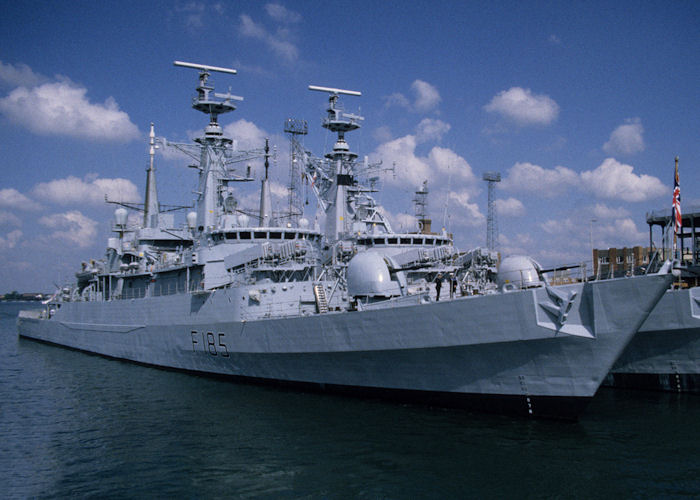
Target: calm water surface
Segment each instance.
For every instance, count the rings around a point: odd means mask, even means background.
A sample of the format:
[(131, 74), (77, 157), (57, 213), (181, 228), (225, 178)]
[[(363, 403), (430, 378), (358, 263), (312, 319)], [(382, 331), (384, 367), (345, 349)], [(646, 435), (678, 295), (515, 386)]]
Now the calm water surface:
[(627, 391), (601, 390), (578, 423), (537, 421), (307, 393), (233, 383), (155, 369), (97, 357), (17, 338), (15, 319), (18, 310), (35, 304), (0, 303), (0, 496), (7, 498), (119, 497), (240, 498), (695, 498), (700, 497), (700, 396)]

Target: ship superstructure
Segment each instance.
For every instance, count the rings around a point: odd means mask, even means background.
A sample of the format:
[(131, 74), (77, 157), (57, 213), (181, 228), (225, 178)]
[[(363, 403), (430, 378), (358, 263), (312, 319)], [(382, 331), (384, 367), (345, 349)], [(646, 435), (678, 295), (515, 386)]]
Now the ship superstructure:
[[(372, 258), (379, 271), (390, 278), (382, 284), (363, 291), (351, 290), (350, 295), (363, 297), (366, 303), (374, 297), (398, 297), (428, 292), (437, 279), (456, 282), (458, 271), (463, 270), (464, 259), (458, 260), (451, 236), (444, 231), (432, 234), (428, 215), (419, 220), (420, 231), (398, 232), (393, 230), (389, 220), (383, 213), (372, 195), (378, 191), (377, 184), (381, 172), (387, 170), (381, 163), (370, 163), (366, 157), (363, 162), (358, 162), (358, 154), (351, 150), (345, 135), (359, 129), (364, 118), (358, 114), (346, 112), (340, 96), (362, 96), (361, 92), (313, 85), (308, 89), (329, 94), (327, 113), (322, 122), (322, 127), (337, 135), (331, 151), (319, 158), (306, 150), (293, 134), (292, 138), (292, 154), (303, 166), (303, 173), (315, 195), (325, 218), (324, 239), (324, 263), (332, 268), (335, 274), (345, 281), (348, 268), (351, 275), (348, 285), (352, 288), (357, 279), (353, 279), (358, 273), (352, 270), (353, 262), (365, 262), (360, 266), (364, 274), (367, 260)], [(427, 189), (416, 192), (425, 213)]]
[[(156, 205), (148, 193), (142, 227), (128, 228), (125, 207), (118, 208), (114, 225), (118, 236), (110, 240), (106, 258), (78, 276), (78, 283), (61, 291), (39, 312), (23, 312), (17, 320), (21, 336), (112, 357), (163, 367), (327, 390), (366, 393), (430, 403), (537, 416), (575, 418), (593, 396), (607, 372), (661, 296), (671, 280), (668, 266), (657, 275), (551, 287), (531, 259), (513, 260), (499, 283), (494, 283), (495, 257), (487, 252), (459, 253), (448, 234), (395, 233), (371, 196), (375, 188), (361, 183), (356, 157), (345, 141), (345, 134), (356, 129), (361, 117), (340, 112), (337, 96), (360, 94), (327, 87), (311, 88), (331, 94), (325, 126), (339, 136), (332, 151), (321, 160), (302, 150), (306, 175), (313, 183), (326, 217), (324, 231), (309, 228), (308, 218), (296, 216), (283, 225), (274, 218), (266, 172), (261, 182), (259, 210), (254, 213), (239, 206), (235, 185), (252, 180), (251, 173), (234, 168), (253, 156), (269, 160), (269, 147), (253, 152), (238, 151), (217, 120), (219, 115), (233, 111), (238, 96), (215, 93), (209, 79), (212, 72), (233, 74), (236, 70), (177, 61), (175, 65), (198, 70), (200, 78), (192, 108), (210, 116), (202, 136), (189, 145), (166, 143), (189, 155), (198, 174), (196, 210), (187, 215), (187, 225), (178, 232), (169, 231), (153, 213)], [(464, 282), (491, 282), (487, 290), (474, 285), (465, 293), (435, 297), (431, 279), (452, 272)], [(167, 245), (158, 238), (145, 238), (152, 231), (171, 235)]]

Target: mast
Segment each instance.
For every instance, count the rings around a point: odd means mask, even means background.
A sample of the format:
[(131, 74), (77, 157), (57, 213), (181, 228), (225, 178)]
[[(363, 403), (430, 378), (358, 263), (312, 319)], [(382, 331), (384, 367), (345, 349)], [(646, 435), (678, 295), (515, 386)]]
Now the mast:
[(264, 227), (268, 227), (272, 225), (271, 199), (271, 195), (268, 176), (269, 162), (269, 139), (266, 139), (265, 146), (265, 174), (261, 184), (260, 210), (259, 213), (260, 220), (259, 224)]
[(144, 209), (144, 219), (143, 226), (146, 228), (156, 228), (159, 223), (159, 213), (160, 209), (157, 195), (155, 169), (154, 163), (155, 147), (155, 141), (154, 124), (151, 122), (149, 137), (150, 153), (150, 162), (147, 170), (147, 174)]
[(415, 198), (413, 199), (415, 206), (415, 213), (419, 227), (419, 232), (423, 234), (431, 234), (431, 226), (432, 222), (427, 215), (427, 197), (429, 193), (427, 180), (425, 180), (415, 193)]
[(489, 250), (496, 251), (498, 244), (498, 233), (495, 193), (495, 184), (501, 181), (501, 176), (499, 172), (487, 172), (483, 174), (483, 180), (488, 182), (488, 205), (487, 228), (487, 247)]
[(326, 225), (325, 236), (330, 241), (336, 241), (341, 239), (342, 235), (352, 229), (345, 226), (351, 219), (346, 202), (347, 198), (347, 191), (353, 184), (354, 180), (353, 164), (358, 155), (350, 151), (344, 137), (345, 133), (360, 128), (359, 121), (363, 120), (363, 117), (343, 112), (337, 104), (339, 95), (361, 96), (361, 92), (309, 85), (309, 90), (329, 93), (329, 106), (327, 110), (328, 115), (324, 120), (322, 126), (332, 132), (337, 133), (337, 139), (332, 152), (325, 155), (334, 165), (334, 169), (329, 173), (335, 181), (333, 187), (334, 192), (329, 193), (328, 199), (332, 200), (326, 210)]
[(326, 243), (333, 245), (342, 240), (354, 240), (361, 234), (392, 233), (389, 221), (382, 215), (370, 193), (377, 192), (376, 183), (379, 179), (378, 174), (383, 171), (394, 171), (394, 167), (382, 168), (382, 162), (370, 163), (366, 155), (362, 163), (356, 161), (358, 155), (350, 150), (345, 139), (345, 133), (360, 128), (363, 117), (343, 111), (343, 107), (339, 100), (339, 95), (361, 96), (361, 92), (309, 85), (310, 90), (330, 93), (326, 117), (322, 120), (322, 126), (328, 130), (337, 134), (337, 139), (331, 152), (326, 154), (323, 158), (314, 156), (303, 147), (297, 137), (306, 134), (306, 123), (288, 118), (284, 131), (290, 134), (292, 165), (296, 162), (303, 165), (304, 171), (303, 175), (317, 199), (318, 205), (325, 213), (325, 225), (324, 234)]
[(303, 207), (299, 193), (298, 179), (302, 176), (302, 168), (300, 164), (304, 159), (304, 154), (298, 155), (296, 149), (301, 149), (301, 145), (298, 138), (308, 134), (308, 123), (304, 120), (298, 120), (290, 118), (285, 120), (284, 128), (284, 132), (289, 135), (290, 145), (290, 164), (288, 194), (288, 216), (291, 223), (296, 225), (299, 221), (299, 217), (303, 214)]
[(200, 148), (199, 165), (193, 166), (199, 170), (199, 187), (197, 191), (197, 225), (200, 230), (210, 230), (217, 226), (221, 205), (219, 198), (227, 188), (229, 181), (252, 180), (248, 178), (230, 177), (227, 167), (228, 160), (231, 156), (232, 139), (224, 136), (222, 128), (218, 122), (218, 116), (235, 110), (236, 106), (233, 101), (242, 101), (244, 98), (228, 93), (224, 94), (214, 93), (214, 87), (208, 84), (208, 79), (212, 71), (231, 74), (237, 74), (237, 70), (233, 69), (176, 61), (173, 65), (199, 70), (199, 84), (197, 88), (197, 95), (193, 98), (192, 107), (196, 110), (209, 115), (209, 123), (204, 131), (204, 135), (193, 140), (198, 143)]

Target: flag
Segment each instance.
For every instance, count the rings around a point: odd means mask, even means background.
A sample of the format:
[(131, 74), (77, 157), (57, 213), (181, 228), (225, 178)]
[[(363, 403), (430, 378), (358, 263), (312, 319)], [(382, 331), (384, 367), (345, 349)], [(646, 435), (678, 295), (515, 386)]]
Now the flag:
[(675, 168), (674, 187), (673, 191), (672, 214), (672, 218), (674, 227), (674, 231), (675, 235), (680, 235), (682, 226), (681, 205), (681, 199), (679, 182), (678, 165), (678, 158), (676, 158)]

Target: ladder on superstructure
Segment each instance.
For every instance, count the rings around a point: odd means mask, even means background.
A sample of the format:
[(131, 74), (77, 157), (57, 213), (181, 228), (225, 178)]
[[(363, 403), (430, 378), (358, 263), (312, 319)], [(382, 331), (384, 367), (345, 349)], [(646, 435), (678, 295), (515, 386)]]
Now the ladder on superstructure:
[(323, 284), (314, 284), (313, 288), (316, 301), (317, 308), (319, 313), (328, 313), (329, 309), (325, 292)]

